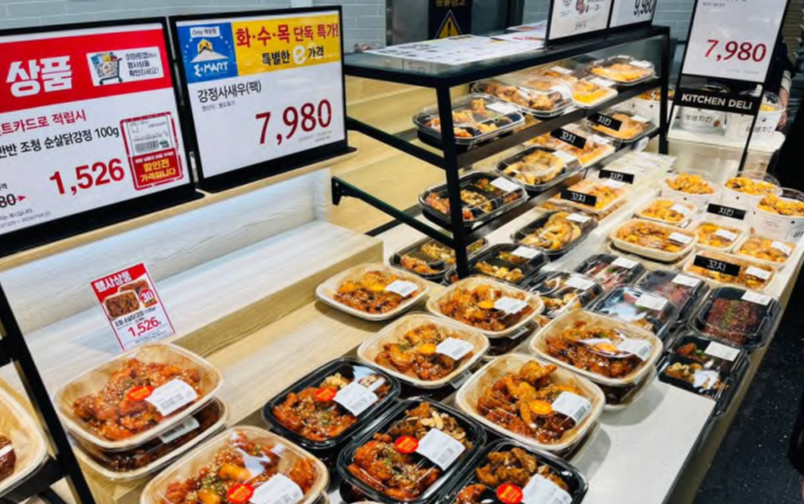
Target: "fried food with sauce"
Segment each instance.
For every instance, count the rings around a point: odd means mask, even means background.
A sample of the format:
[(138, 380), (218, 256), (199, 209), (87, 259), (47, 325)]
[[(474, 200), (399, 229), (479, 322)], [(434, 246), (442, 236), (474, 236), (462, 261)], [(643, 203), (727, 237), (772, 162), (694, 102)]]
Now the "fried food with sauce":
[(406, 300), (418, 294), (418, 289), (406, 297), (394, 292), (386, 291), (387, 287), (401, 278), (396, 274), (382, 271), (369, 271), (356, 280), (346, 280), (338, 288), (334, 297), (335, 301), (360, 311), (373, 314), (380, 314), (389, 312), (397, 308)]
[(505, 297), (513, 297), (520, 300), (525, 300), (525, 293), (506, 293), (499, 289), (489, 285), (481, 285), (470, 289), (460, 287), (455, 289), (446, 297), (440, 300), (439, 307), (442, 314), (453, 319), (480, 329), (490, 331), (503, 331), (515, 325), (528, 315), (534, 312), (534, 308), (529, 304), (517, 313), (508, 313), (495, 307), (496, 301)]
[(424, 381), (437, 381), (453, 373), (465, 362), (472, 358), (475, 352), (470, 352), (457, 360), (437, 352), (438, 345), (450, 338), (463, 339), (449, 329), (435, 324), (429, 323), (409, 330), (396, 341), (383, 344), (383, 349), (374, 359), (377, 364)]

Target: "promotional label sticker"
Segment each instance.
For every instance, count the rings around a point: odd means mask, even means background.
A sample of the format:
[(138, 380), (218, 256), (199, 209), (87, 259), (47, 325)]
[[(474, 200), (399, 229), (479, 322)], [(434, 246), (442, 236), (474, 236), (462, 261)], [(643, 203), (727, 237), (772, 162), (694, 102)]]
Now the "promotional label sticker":
[(766, 295), (761, 294), (753, 291), (747, 291), (742, 295), (742, 300), (748, 301), (759, 305), (766, 306), (771, 302), (772, 298)]
[(630, 270), (636, 267), (639, 263), (630, 259), (622, 257), (618, 257), (616, 260), (611, 263), (613, 267), (614, 266), (622, 267)]
[(281, 473), (278, 473), (255, 490), (250, 500), (251, 504), (296, 504), (304, 499), (304, 492), (293, 480)]
[(693, 288), (697, 287), (701, 282), (699, 279), (680, 274), (678, 274), (673, 278), (672, 282), (677, 284), (682, 285)]
[(527, 259), (532, 259), (536, 257), (542, 253), (539, 250), (532, 248), (524, 246), (520, 246), (512, 252), (513, 255)]
[(191, 385), (180, 379), (174, 379), (155, 389), (145, 400), (157, 409), (161, 415), (168, 416), (182, 408), (194, 402), (198, 399), (198, 395)]
[(342, 388), (334, 397), (334, 401), (342, 406), (356, 416), (358, 416), (364, 412), (379, 400), (378, 396), (372, 391), (358, 383), (357, 381), (353, 381), (348, 385)]
[(404, 298), (406, 298), (416, 293), (419, 289), (418, 285), (412, 282), (400, 280), (396, 280), (390, 284), (385, 288), (385, 291), (394, 293), (398, 294)]
[(440, 354), (445, 355), (455, 360), (459, 360), (474, 350), (474, 346), (470, 342), (455, 338), (448, 338), (437, 346), (436, 351)]
[(518, 313), (528, 306), (528, 302), (517, 299), (508, 297), (503, 297), (495, 301), (494, 307), (496, 310), (503, 311), (509, 314), (514, 314)]
[(444, 470), (448, 469), (466, 449), (464, 445), (451, 436), (433, 427), (419, 442), (415, 452), (425, 457), (440, 467)]
[(159, 436), (160, 441), (164, 444), (167, 444), (183, 436), (200, 428), (200, 423), (194, 417), (190, 417), (176, 427)]
[(739, 349), (730, 347), (717, 342), (711, 342), (707, 347), (704, 352), (708, 355), (732, 362), (736, 360), (740, 353)]
[(592, 409), (592, 404), (588, 399), (570, 392), (562, 392), (556, 400), (551, 404), (554, 411), (561, 413), (573, 419), (578, 426), (590, 413)]

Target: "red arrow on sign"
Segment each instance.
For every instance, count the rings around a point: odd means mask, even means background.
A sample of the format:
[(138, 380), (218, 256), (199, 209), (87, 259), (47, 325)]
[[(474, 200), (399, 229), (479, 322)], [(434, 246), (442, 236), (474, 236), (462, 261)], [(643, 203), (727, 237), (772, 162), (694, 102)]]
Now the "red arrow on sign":
[(26, 199), (26, 196), (18, 196), (18, 201), (22, 202), (23, 201)]

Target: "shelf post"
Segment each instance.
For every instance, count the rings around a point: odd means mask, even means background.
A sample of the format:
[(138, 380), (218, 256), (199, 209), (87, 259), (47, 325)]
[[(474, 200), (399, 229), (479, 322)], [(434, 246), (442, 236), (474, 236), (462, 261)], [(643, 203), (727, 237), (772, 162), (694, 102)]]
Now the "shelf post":
[(667, 155), (669, 150), (668, 140), (669, 128), (669, 112), (668, 108), (669, 92), (670, 66), (671, 59), (670, 50), (670, 38), (669, 33), (665, 32), (662, 36), (661, 59), (661, 82), (660, 111), (659, 152), (664, 155)]

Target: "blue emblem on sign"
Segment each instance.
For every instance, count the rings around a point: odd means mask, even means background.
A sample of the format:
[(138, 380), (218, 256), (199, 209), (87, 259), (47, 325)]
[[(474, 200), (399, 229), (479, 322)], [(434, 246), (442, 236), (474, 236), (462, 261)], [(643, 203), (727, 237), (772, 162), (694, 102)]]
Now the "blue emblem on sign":
[(183, 26), (178, 28), (181, 53), (188, 83), (192, 83), (215, 80), (238, 76), (231, 24), (225, 24), (214, 24)]

